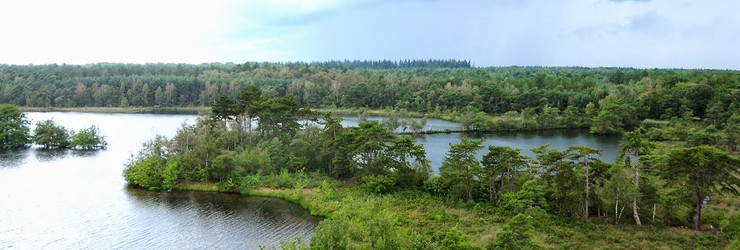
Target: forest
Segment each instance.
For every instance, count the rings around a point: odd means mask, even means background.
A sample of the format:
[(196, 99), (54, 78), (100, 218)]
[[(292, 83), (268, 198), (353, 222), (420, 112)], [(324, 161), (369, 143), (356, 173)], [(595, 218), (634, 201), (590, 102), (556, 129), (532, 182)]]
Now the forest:
[[(735, 212), (740, 205), (740, 161), (737, 157), (740, 134), (740, 71), (708, 70), (551, 67), (508, 67), (474, 68), (465, 60), (394, 61), (342, 61), (317, 63), (173, 64), (102, 64), (82, 65), (0, 66), (0, 102), (29, 107), (81, 107), (210, 106), (212, 111), (202, 114), (195, 125), (183, 125), (173, 138), (154, 137), (127, 165), (123, 175), (128, 183), (147, 189), (167, 191), (176, 189), (207, 190), (283, 197), (300, 203), (316, 214), (326, 216), (309, 243), (312, 249), (461, 249), (616, 248), (740, 248), (740, 216)], [(459, 122), (465, 130), (480, 131), (588, 128), (593, 133), (621, 134), (620, 157), (608, 163), (595, 157), (600, 150), (574, 145), (562, 152), (544, 145), (534, 149), (535, 157), (524, 156), (520, 149), (496, 146), (482, 148), (480, 140), (466, 139), (452, 146), (434, 177), (423, 149), (414, 143), (414, 137), (395, 134), (398, 122), (363, 122), (357, 127), (345, 127), (329, 111), (345, 109), (360, 113), (378, 109), (392, 116), (436, 117)], [(283, 248), (299, 248), (302, 242), (286, 242)], [(473, 155), (479, 150), (486, 152), (481, 160)]]

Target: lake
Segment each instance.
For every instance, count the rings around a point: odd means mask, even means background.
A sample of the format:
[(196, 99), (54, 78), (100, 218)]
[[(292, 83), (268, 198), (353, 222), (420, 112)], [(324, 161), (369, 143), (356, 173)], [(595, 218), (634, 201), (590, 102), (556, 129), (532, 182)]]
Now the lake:
[[(573, 145), (579, 145), (602, 150), (601, 154), (596, 157), (606, 162), (614, 162), (618, 154), (618, 146), (621, 135), (598, 135), (590, 134), (587, 130), (565, 129), (557, 130), (520, 131), (485, 133), (448, 133), (426, 134), (414, 136), (416, 142), (424, 147), (431, 164), (434, 174), (438, 174), (438, 169), (442, 164), (443, 159), (450, 148), (450, 144), (459, 143), (462, 137), (469, 137), (475, 139), (483, 139), (483, 149), (476, 153), (479, 160), (488, 152), (488, 145), (503, 146), (522, 149), (522, 154), (534, 158), (531, 149), (546, 144), (550, 144), (550, 148), (562, 151)], [(452, 130), (458, 130), (462, 128), (456, 123), (438, 119), (428, 119), (427, 124), (423, 130), (433, 130), (437, 131)], [(342, 126), (357, 126), (359, 122), (358, 116), (342, 116)], [(382, 122), (383, 117), (371, 116), (367, 119)]]
[[(48, 150), (33, 148), (0, 152), (0, 248), (36, 249), (121, 248), (151, 249), (170, 248), (231, 248), (254, 249), (260, 246), (277, 246), (280, 241), (301, 237), (308, 241), (320, 220), (296, 204), (277, 199), (215, 193), (191, 192), (155, 192), (128, 187), (122, 176), (124, 165), (141, 147), (141, 143), (157, 135), (173, 136), (181, 123), (194, 124), (196, 115), (132, 114), (106, 114), (49, 112), (51, 113), (26, 113), (32, 124), (43, 119), (54, 118), (55, 122), (69, 129), (77, 130), (95, 124), (108, 139), (109, 149), (94, 151)], [(457, 143), (462, 136), (484, 139), (484, 144), (522, 148), (525, 155), (533, 155), (529, 149), (549, 142), (554, 149), (563, 150), (572, 145), (581, 145), (604, 150), (601, 158), (612, 163), (616, 156), (619, 136), (595, 136), (584, 130), (550, 130), (546, 131), (476, 134), (433, 134), (416, 136), (417, 142), (423, 145), (436, 174), (451, 143)], [(430, 118), (425, 129), (456, 129), (458, 124)], [(343, 126), (357, 126), (357, 117), (344, 116)], [(479, 159), (488, 149), (478, 152)], [(370, 120), (381, 120), (378, 116)]]
[(26, 113), (32, 122), (54, 117), (55, 122), (68, 128), (77, 130), (95, 124), (108, 139), (109, 149), (94, 151), (48, 150), (31, 148), (0, 153), (0, 248), (29, 249), (108, 249), (112, 248), (139, 249), (202, 249), (225, 248), (254, 249), (262, 246), (278, 246), (280, 241), (301, 237), (308, 240), (320, 220), (296, 204), (277, 199), (216, 193), (188, 192), (161, 193), (128, 187), (122, 177), (125, 162), (141, 148), (141, 143), (156, 135), (173, 136), (181, 123), (194, 123), (196, 116), (190, 115), (55, 113)]

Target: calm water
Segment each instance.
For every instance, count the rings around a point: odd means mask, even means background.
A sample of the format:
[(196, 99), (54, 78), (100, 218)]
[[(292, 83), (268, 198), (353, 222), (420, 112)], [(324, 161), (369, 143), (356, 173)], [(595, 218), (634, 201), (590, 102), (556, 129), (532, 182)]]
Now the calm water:
[(25, 249), (107, 249), (111, 248), (158, 249), (197, 248), (255, 249), (260, 245), (275, 246), (282, 240), (300, 237), (309, 238), (320, 218), (310, 216), (307, 211), (295, 204), (276, 199), (252, 197), (229, 194), (186, 192), (158, 193), (127, 187), (121, 175), (125, 162), (140, 149), (141, 143), (157, 134), (172, 136), (181, 123), (194, 123), (195, 116), (187, 115), (103, 114), (67, 113), (27, 113), (32, 123), (52, 117), (57, 123), (76, 130), (96, 123), (111, 145), (107, 150), (93, 151), (46, 150), (34, 148), (0, 153), (0, 248)]
[[(477, 156), (480, 160), (484, 154), (488, 152), (488, 146), (492, 145), (499, 146), (505, 146), (513, 148), (520, 148), (524, 155), (535, 157), (530, 149), (549, 143), (551, 149), (564, 150), (573, 145), (579, 145), (602, 150), (602, 154), (597, 157), (603, 161), (614, 162), (618, 153), (619, 135), (594, 135), (585, 130), (545, 130), (543, 131), (509, 132), (503, 132), (479, 134), (466, 133), (434, 134), (415, 136), (417, 143), (423, 145), (435, 175), (449, 149), (451, 144), (459, 143), (462, 137), (465, 136), (476, 139), (483, 139), (484, 148), (478, 152)], [(427, 125), (423, 130), (432, 130), (461, 129), (457, 123), (436, 119), (428, 119)], [(355, 116), (343, 116), (342, 126), (357, 126), (359, 119)], [(369, 120), (382, 121), (382, 117), (369, 117)]]
[(513, 148), (520, 148), (523, 155), (531, 157), (535, 157), (530, 148), (538, 147), (544, 144), (550, 144), (550, 148), (562, 151), (573, 145), (585, 146), (602, 150), (602, 154), (597, 157), (606, 162), (614, 162), (618, 153), (618, 145), (621, 137), (612, 135), (608, 136), (600, 135), (592, 135), (586, 130), (548, 130), (544, 131), (508, 132), (481, 134), (462, 134), (458, 133), (422, 135), (416, 137), (417, 143), (422, 144), (431, 163), (434, 173), (438, 174), (438, 169), (451, 145), (459, 142), (464, 135), (476, 139), (484, 139), (483, 143), (484, 148), (477, 153), (477, 158), (480, 160), (484, 154), (488, 153), (488, 146), (505, 146)]

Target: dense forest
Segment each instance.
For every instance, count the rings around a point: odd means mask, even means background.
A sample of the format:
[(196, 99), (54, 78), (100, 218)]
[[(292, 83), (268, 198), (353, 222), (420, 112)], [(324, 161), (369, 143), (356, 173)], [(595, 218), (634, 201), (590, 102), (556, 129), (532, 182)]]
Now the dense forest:
[[(633, 126), (645, 119), (665, 119), (687, 115), (701, 119), (707, 118), (719, 125), (729, 118), (725, 114), (731, 114), (740, 108), (740, 72), (711, 70), (672, 70), (615, 68), (513, 67), (471, 68), (466, 61), (431, 60), (402, 62), (382, 61), (375, 62), (277, 63), (213, 64), (190, 65), (180, 64), (150, 64), (140, 65), (116, 64), (15, 66), (11, 65), (0, 65), (0, 102), (31, 107), (86, 107), (151, 106), (211, 106), (221, 94), (234, 99), (239, 91), (249, 86), (258, 86), (265, 95), (278, 96), (292, 95), (298, 106), (347, 108), (394, 109), (425, 113), (440, 112), (484, 112), (488, 114), (510, 114), (533, 115), (551, 112), (597, 115), (602, 111), (615, 114), (620, 126)], [(591, 114), (585, 114), (590, 102), (592, 106)], [(609, 121), (615, 117), (603, 117)]]
[[(146, 143), (144, 149), (128, 163), (123, 176), (133, 185), (154, 190), (200, 189), (286, 197), (302, 203), (316, 214), (326, 215), (310, 243), (313, 249), (441, 249), (632, 248), (731, 248), (740, 246), (740, 216), (734, 213), (739, 206), (740, 162), (736, 156), (740, 142), (740, 71), (709, 70), (547, 67), (513, 67), (473, 68), (468, 61), (431, 60), (427, 61), (343, 61), (319, 63), (264, 63), (188, 65), (178, 64), (128, 65), (124, 64), (0, 66), (1, 102), (31, 107), (211, 106), (211, 112), (201, 115), (196, 125), (183, 125), (173, 138), (157, 137)], [(426, 153), (411, 137), (396, 135), (397, 122), (363, 122), (357, 127), (343, 127), (338, 117), (313, 113), (312, 109), (383, 109), (392, 118), (403, 115), (432, 116), (459, 121), (464, 129), (483, 131), (567, 128), (590, 128), (590, 132), (622, 134), (619, 158), (610, 163), (598, 159), (599, 150), (575, 145), (561, 152), (544, 145), (533, 150), (535, 157), (525, 157), (519, 149), (495, 146), (483, 149), (479, 140), (465, 139), (450, 147), (437, 176), (432, 176)], [(481, 160), (474, 156), (478, 150), (487, 152)], [(314, 120), (318, 125), (301, 121)]]

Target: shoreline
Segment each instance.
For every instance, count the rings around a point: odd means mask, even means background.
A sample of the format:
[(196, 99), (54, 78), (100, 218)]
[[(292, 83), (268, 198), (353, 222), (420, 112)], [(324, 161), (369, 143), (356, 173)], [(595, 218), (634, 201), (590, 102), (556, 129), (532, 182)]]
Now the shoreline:
[[(210, 112), (211, 107), (205, 106), (189, 106), (187, 107), (128, 107), (124, 108), (120, 107), (19, 107), (22, 112), (70, 112), (93, 113), (126, 114), (183, 114), (198, 115), (202, 113)], [(427, 114), (415, 112), (404, 112), (401, 114), (383, 109), (364, 110), (354, 109), (347, 109), (318, 108), (310, 109), (319, 116), (329, 113), (336, 116), (343, 116), (357, 115), (362, 113), (375, 116), (387, 117), (397, 115), (402, 119), (427, 117), (433, 119), (437, 119), (450, 122), (459, 123), (459, 122), (447, 116), (435, 114), (431, 113)], [(463, 129), (425, 130), (416, 133), (407, 130), (395, 133), (399, 135), (408, 135), (412, 136), (434, 134), (467, 133), (485, 133), (506, 132), (529, 131), (588, 129), (588, 127), (554, 127), (550, 128), (522, 128), (500, 129), (487, 130), (473, 129)], [(489, 119), (500, 119), (500, 116), (496, 116), (488, 115)]]
[[(317, 207), (312, 206), (306, 196), (308, 196), (315, 191), (308, 188), (304, 188), (302, 193), (299, 198), (294, 194), (295, 190), (289, 189), (261, 188), (246, 190), (238, 192), (230, 192), (218, 190), (217, 183), (190, 183), (186, 184), (179, 184), (171, 190), (182, 191), (209, 192), (237, 194), (244, 196), (250, 196), (274, 198), (298, 204), (303, 208), (307, 210), (311, 215), (321, 217), (324, 219), (328, 218), (332, 215), (327, 212), (320, 212)], [(139, 187), (133, 187), (137, 188), (144, 189)]]

